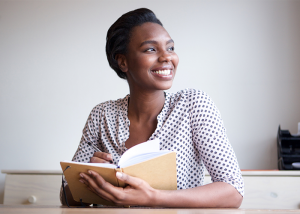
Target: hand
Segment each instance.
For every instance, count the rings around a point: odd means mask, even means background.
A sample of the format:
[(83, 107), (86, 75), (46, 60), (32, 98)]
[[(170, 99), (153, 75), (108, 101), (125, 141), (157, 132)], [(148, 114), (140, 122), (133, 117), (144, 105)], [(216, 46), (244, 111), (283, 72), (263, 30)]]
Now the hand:
[(90, 163), (113, 163), (112, 160), (112, 155), (108, 153), (100, 152), (95, 152), (93, 156), (92, 158), (91, 156)]
[(119, 172), (116, 173), (117, 178), (127, 184), (129, 184), (124, 188), (120, 187), (116, 187), (111, 184), (107, 182), (97, 173), (91, 170), (88, 171), (89, 174), (81, 173), (80, 174), (81, 177), (80, 182), (84, 183), (90, 190), (100, 197), (117, 205), (130, 205), (153, 206), (156, 204), (154, 199), (156, 195), (157, 191), (151, 187), (148, 183), (141, 179), (127, 175), (127, 174)]

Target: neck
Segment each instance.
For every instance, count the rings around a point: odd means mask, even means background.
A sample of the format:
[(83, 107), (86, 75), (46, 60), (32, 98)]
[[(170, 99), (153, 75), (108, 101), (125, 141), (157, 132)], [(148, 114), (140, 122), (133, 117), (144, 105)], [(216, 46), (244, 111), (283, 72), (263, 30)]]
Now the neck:
[(150, 122), (156, 120), (158, 115), (162, 109), (164, 105), (165, 99), (164, 93), (162, 90), (150, 91), (130, 90), (130, 97), (128, 111), (128, 117), (130, 120), (134, 120), (138, 122)]

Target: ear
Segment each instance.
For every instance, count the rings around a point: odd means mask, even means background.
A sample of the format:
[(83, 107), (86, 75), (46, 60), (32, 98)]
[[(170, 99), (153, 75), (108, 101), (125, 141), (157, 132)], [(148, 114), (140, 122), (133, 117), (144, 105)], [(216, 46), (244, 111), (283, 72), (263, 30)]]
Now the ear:
[(127, 62), (125, 55), (121, 54), (117, 54), (116, 57), (118, 64), (119, 68), (124, 72), (126, 73), (128, 71), (128, 67)]

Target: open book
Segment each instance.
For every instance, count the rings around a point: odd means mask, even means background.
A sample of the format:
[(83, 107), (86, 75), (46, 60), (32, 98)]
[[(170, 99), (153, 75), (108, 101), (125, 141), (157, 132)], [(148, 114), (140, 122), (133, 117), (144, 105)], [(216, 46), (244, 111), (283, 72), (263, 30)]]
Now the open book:
[(129, 175), (143, 179), (152, 187), (156, 189), (171, 190), (177, 190), (176, 152), (165, 150), (159, 150), (159, 139), (148, 141), (137, 145), (127, 150), (121, 157), (117, 166), (112, 164), (102, 163), (86, 163), (67, 161), (60, 162), (63, 171), (67, 181), (74, 200), (79, 202), (81, 200), (86, 203), (112, 205), (111, 203), (101, 198), (86, 188), (86, 186), (79, 181), (80, 177), (79, 174), (83, 172), (87, 173), (89, 169), (98, 173), (108, 182), (116, 186), (124, 187), (125, 184), (116, 178), (116, 171), (123, 172)]

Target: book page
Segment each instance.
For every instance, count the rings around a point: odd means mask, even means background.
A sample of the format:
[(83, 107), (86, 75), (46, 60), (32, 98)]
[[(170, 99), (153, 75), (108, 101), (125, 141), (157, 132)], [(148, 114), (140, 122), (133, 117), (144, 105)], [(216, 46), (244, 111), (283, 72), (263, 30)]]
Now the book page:
[(105, 168), (117, 168), (117, 166), (113, 164), (105, 163), (87, 163), (79, 162), (69, 161), (66, 160), (62, 162), (75, 164), (82, 165), (93, 166), (97, 166)]
[[(159, 140), (157, 139), (153, 139), (155, 140), (150, 140), (146, 142), (142, 143), (139, 144), (132, 147), (125, 152), (124, 153), (120, 159), (119, 162), (119, 167), (121, 167), (128, 166), (128, 164), (126, 162), (130, 159), (136, 156), (143, 156), (143, 154), (155, 153), (160, 151), (159, 148)], [(143, 158), (140, 158), (141, 161), (143, 161)]]

